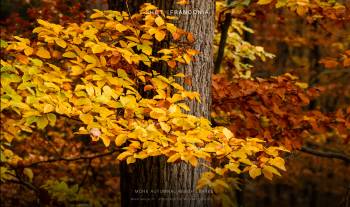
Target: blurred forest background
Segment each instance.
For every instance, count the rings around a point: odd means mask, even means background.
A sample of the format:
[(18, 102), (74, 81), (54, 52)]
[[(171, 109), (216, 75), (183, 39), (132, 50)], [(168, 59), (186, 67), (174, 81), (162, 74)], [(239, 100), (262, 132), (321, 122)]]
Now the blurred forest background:
[[(333, 6), (337, 1), (343, 5), (324, 9), (295, 10), (288, 8), (277, 8), (273, 5), (262, 5), (252, 4), (225, 11), (219, 16), (226, 6), (226, 1), (217, 1), (217, 26), (215, 47), (216, 53), (221, 46), (219, 42), (225, 19), (225, 13), (232, 16), (226, 47), (220, 67), (219, 73), (214, 76), (213, 88), (215, 92), (215, 82), (222, 84), (222, 78), (233, 79), (237, 76), (248, 76), (265, 78), (289, 73), (298, 77), (304, 82), (320, 91), (320, 95), (308, 104), (308, 110), (317, 109), (325, 113), (337, 113), (341, 108), (350, 112), (350, 0), (333, 1)], [(71, 129), (75, 127), (74, 121), (68, 127), (66, 122), (58, 122), (56, 128), (66, 129), (59, 132), (53, 131), (49, 134), (36, 134), (33, 139), (17, 143), (16, 148), (18, 152), (28, 153), (34, 175), (33, 182), (28, 188), (41, 189), (37, 186), (44, 186), (39, 199), (51, 199), (47, 192), (54, 191), (57, 205), (62, 201), (68, 199), (74, 200), (78, 198), (89, 201), (94, 206), (116, 206), (120, 201), (117, 195), (119, 190), (119, 171), (115, 154), (103, 154), (90, 159), (82, 157), (76, 160), (58, 160), (48, 163), (39, 163), (52, 155), (59, 155), (59, 157), (77, 157), (83, 152), (87, 154), (102, 152), (106, 149), (98, 144), (87, 144), (86, 139), (73, 137)], [(243, 179), (242, 190), (238, 194), (241, 203), (248, 207), (258, 206), (281, 207), (350, 206), (350, 163), (340, 159), (335, 159), (301, 150), (292, 152), (286, 160), (288, 170), (281, 176), (270, 181), (262, 177), (255, 180)], [(61, 24), (72, 22), (79, 23), (87, 19), (94, 9), (108, 9), (108, 2), (101, 0), (1, 0), (0, 15), (1, 39), (11, 39), (12, 34), (31, 38), (31, 31), (37, 24), (38, 18)], [(237, 65), (231, 51), (235, 51), (234, 26), (236, 20), (242, 21), (250, 29), (241, 32), (243, 40), (255, 45), (263, 47), (265, 51), (274, 55), (266, 55), (266, 60), (246, 58), (242, 62), (254, 66)], [(16, 183), (2, 183), (0, 188), (1, 202), (5, 201), (5, 206), (25, 206), (36, 201), (36, 192)], [(322, 133), (309, 140), (304, 140), (304, 145), (318, 151), (350, 155), (349, 139), (345, 144), (330, 133)], [(215, 123), (230, 125), (230, 121), (223, 116), (224, 110), (215, 108), (214, 103), (212, 117)], [(320, 12), (319, 17), (312, 12)]]

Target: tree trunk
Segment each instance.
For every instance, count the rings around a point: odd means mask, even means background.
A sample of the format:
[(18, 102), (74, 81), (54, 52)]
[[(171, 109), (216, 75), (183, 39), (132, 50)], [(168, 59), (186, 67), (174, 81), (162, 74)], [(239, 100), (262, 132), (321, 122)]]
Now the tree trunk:
[[(123, 207), (154, 207), (161, 206), (184, 207), (202, 207), (211, 206), (211, 193), (207, 191), (199, 192), (195, 191), (196, 184), (201, 174), (208, 170), (203, 167), (193, 167), (183, 162), (175, 164), (168, 164), (165, 157), (153, 157), (140, 161), (128, 166), (124, 161), (121, 165), (121, 197)], [(191, 109), (191, 114), (208, 118), (210, 114), (211, 100), (211, 77), (214, 65), (213, 60), (213, 49), (212, 49), (214, 30), (214, 23), (215, 7), (214, 0), (190, 0), (190, 4), (185, 6), (176, 5), (176, 0), (159, 0), (157, 1), (148, 1), (166, 12), (173, 10), (195, 10), (203, 11), (203, 13), (198, 12), (196, 13), (178, 15), (177, 26), (192, 33), (196, 39), (194, 48), (200, 51), (200, 54), (196, 56), (196, 60), (189, 65), (183, 68), (185, 74), (192, 78), (192, 86), (186, 85), (185, 88), (191, 90), (199, 92), (201, 96), (201, 103), (193, 102), (188, 102)], [(111, 5), (110, 9), (122, 10), (124, 7), (120, 0), (116, 0)], [(133, 9), (146, 1), (142, 0), (140, 1), (130, 1), (128, 7)]]

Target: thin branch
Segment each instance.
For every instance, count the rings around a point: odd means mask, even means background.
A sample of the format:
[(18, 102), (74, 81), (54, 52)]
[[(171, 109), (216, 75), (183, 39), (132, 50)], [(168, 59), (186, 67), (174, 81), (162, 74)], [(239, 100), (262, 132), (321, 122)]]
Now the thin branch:
[(21, 179), (20, 175), (19, 177), (17, 173), (15, 174), (11, 174), (13, 173), (6, 172), (6, 174), (7, 174), (17, 179), (18, 180), (8, 180), (9, 182), (22, 185), (35, 192), (36, 193), (40, 192), (39, 191), (37, 187), (30, 183)]
[(348, 163), (350, 163), (350, 156), (347, 155), (342, 153), (332, 152), (321, 151), (304, 146), (301, 146), (303, 147), (299, 150), (302, 152), (318, 156), (322, 157), (329, 158), (339, 159), (344, 161)]
[(84, 184), (88, 176), (90, 168), (91, 168), (91, 165), (92, 159), (89, 159), (88, 163), (88, 167), (87, 165), (84, 176), (78, 187), (78, 190), (77, 192), (78, 194), (81, 188)]
[(20, 166), (25, 168), (29, 167), (33, 167), (40, 164), (49, 163), (57, 162), (62, 161), (70, 162), (74, 161), (83, 160), (90, 160), (102, 157), (111, 155), (115, 153), (115, 152), (119, 152), (119, 150), (115, 149), (109, 152), (95, 155), (89, 156), (85, 156), (70, 158), (62, 158), (50, 159), (36, 162), (26, 165), (22, 166)]

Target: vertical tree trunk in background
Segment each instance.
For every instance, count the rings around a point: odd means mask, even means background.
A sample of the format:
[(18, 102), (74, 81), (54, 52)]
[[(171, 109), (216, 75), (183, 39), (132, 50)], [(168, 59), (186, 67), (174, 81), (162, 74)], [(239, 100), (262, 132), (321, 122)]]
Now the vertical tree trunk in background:
[[(195, 186), (201, 174), (208, 170), (201, 166), (194, 168), (186, 163), (170, 164), (166, 163), (166, 158), (162, 157), (155, 157), (140, 161), (128, 166), (125, 162), (121, 164), (121, 185), (122, 207), (154, 207), (161, 206), (184, 207), (202, 207), (211, 206), (211, 193), (195, 193)], [(194, 102), (190, 102), (191, 114), (198, 116), (203, 116), (209, 119), (211, 103), (211, 77), (214, 65), (213, 60), (213, 49), (214, 23), (215, 7), (214, 0), (190, 0), (190, 4), (185, 6), (176, 5), (176, 0), (164, 0), (148, 1), (142, 0), (140, 1), (129, 1), (128, 5), (131, 12), (135, 12), (143, 2), (147, 2), (152, 3), (162, 9), (166, 12), (170, 10), (198, 10), (205, 13), (187, 14), (181, 14), (176, 22), (178, 27), (190, 32), (197, 38), (193, 47), (201, 52), (196, 58), (196, 61), (184, 67), (184, 73), (192, 78), (192, 86), (186, 85), (185, 88), (191, 90), (199, 92), (201, 96), (201, 103)], [(110, 9), (119, 10), (125, 10), (126, 7), (122, 0), (109, 0)]]

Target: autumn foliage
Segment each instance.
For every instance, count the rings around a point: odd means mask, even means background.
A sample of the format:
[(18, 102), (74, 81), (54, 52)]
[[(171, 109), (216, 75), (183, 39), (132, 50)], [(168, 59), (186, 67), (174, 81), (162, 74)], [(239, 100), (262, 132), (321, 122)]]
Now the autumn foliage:
[[(127, 12), (94, 10), (89, 20), (78, 22), (65, 16), (58, 25), (39, 17), (30, 38), (15, 36), (1, 41), (1, 168), (1, 182), (10, 185), (14, 183), (23, 185), (32, 190), (28, 195), (34, 194), (46, 205), (70, 204), (74, 202), (85, 201), (97, 206), (117, 202), (109, 196), (94, 199), (94, 194), (101, 194), (103, 188), (114, 189), (118, 183), (113, 179), (117, 177), (115, 166), (121, 161), (131, 164), (149, 157), (164, 156), (169, 163), (184, 161), (193, 166), (204, 165), (208, 168), (197, 184), (197, 189), (208, 187), (213, 190), (217, 199), (224, 203), (228, 191), (239, 184), (238, 176), (246, 174), (253, 179), (262, 176), (270, 179), (286, 170), (284, 157), (291, 152), (300, 149), (306, 141), (335, 138), (340, 139), (342, 143), (348, 144), (350, 139), (350, 106), (343, 107), (334, 112), (324, 112), (309, 106), (325, 89), (310, 86), (291, 73), (266, 78), (252, 77), (253, 60), (265, 61), (275, 57), (259, 46), (255, 46), (244, 40), (243, 34), (254, 32), (240, 20), (235, 18), (228, 32), (228, 42), (219, 74), (214, 75), (212, 85), (213, 89), (212, 120), (188, 114), (188, 100), (200, 101), (199, 93), (185, 89), (179, 82), (188, 78), (178, 69), (194, 61), (198, 52), (191, 47), (196, 37), (176, 26), (176, 17), (168, 16), (152, 4), (144, 4), (138, 13), (131, 15)], [(328, 18), (332, 20), (346, 19), (343, 5), (330, 3), (303, 5), (298, 1), (277, 1), (259, 0), (255, 6), (269, 5), (286, 8), (300, 16), (307, 15), (311, 22), (319, 18)], [(328, 68), (349, 67), (349, 55), (348, 49), (339, 59), (325, 59), (319, 62)], [(91, 189), (84, 188), (84, 181), (91, 175), (97, 180), (109, 177), (106, 182)], [(225, 13), (231, 9), (221, 1), (217, 1), (217, 8)], [(48, 177), (39, 177), (43, 172), (42, 164), (54, 163), (47, 170)], [(215, 49), (219, 47), (220, 31), (216, 32)], [(65, 174), (69, 168), (70, 176), (82, 181), (77, 183)], [(234, 12), (247, 14), (246, 7)], [(168, 66), (166, 75), (160, 66)], [(218, 12), (217, 20), (221, 21), (222, 13)], [(85, 14), (79, 13), (81, 21)], [(86, 169), (86, 174), (78, 173)], [(97, 171), (107, 171), (103, 175)], [(68, 163), (64, 166), (54, 164)], [(78, 9), (80, 4), (73, 4)], [(72, 8), (67, 12), (77, 11)], [(38, 15), (32, 11), (34, 17)], [(9, 27), (10, 33), (14, 30)]]

